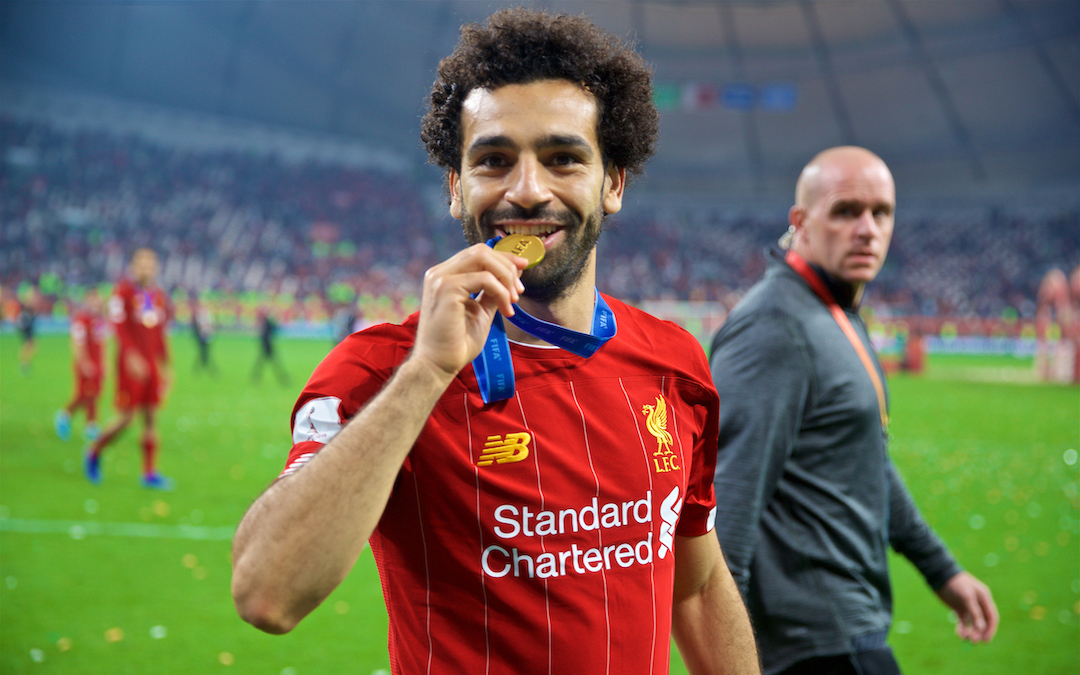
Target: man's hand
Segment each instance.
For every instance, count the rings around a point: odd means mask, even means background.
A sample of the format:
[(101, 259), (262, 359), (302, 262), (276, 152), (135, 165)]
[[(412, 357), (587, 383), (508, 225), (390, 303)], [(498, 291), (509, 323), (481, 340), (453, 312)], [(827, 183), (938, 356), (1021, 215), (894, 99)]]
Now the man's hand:
[(139, 353), (132, 349), (128, 349), (124, 355), (124, 362), (127, 372), (138, 381), (144, 381), (150, 376), (149, 364), (145, 358)]
[(958, 619), (955, 633), (961, 638), (976, 643), (990, 641), (996, 632), (999, 620), (999, 614), (988, 587), (968, 572), (960, 572), (948, 580), (937, 592), (942, 601), (956, 612)]
[(418, 331), (412, 357), (432, 366), (438, 371), (452, 378), (479, 354), (485, 342), (496, 311), (510, 317), (514, 312), (512, 306), (524, 289), (519, 276), (528, 263), (526, 259), (495, 251), (484, 244), (478, 244), (461, 251), (446, 261), (431, 268), (425, 274)]
[(82, 376), (86, 378), (92, 378), (98, 375), (98, 368), (92, 360), (88, 359), (82, 359), (79, 363), (79, 369)]

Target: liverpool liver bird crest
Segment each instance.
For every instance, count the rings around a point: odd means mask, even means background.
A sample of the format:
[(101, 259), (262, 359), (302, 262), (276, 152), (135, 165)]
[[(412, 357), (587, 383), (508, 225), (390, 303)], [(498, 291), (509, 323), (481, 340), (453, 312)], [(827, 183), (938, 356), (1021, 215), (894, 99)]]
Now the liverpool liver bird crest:
[(646, 417), (646, 429), (658, 440), (658, 448), (654, 455), (668, 454), (672, 453), (671, 447), (673, 440), (671, 435), (667, 430), (667, 406), (665, 400), (662, 395), (657, 397), (655, 406), (647, 404), (643, 406), (643, 413)]

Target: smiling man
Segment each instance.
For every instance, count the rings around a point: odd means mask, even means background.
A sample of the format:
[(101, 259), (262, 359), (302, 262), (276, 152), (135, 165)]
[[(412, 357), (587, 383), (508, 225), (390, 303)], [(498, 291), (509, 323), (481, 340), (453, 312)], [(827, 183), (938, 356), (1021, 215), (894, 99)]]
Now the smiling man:
[(673, 634), (691, 673), (758, 673), (756, 654), (746, 613), (712, 530), (716, 504), (712, 489), (718, 410), (705, 356), (691, 335), (600, 293), (595, 287), (597, 242), (605, 217), (620, 210), (628, 174), (640, 173), (656, 142), (657, 122), (648, 69), (638, 55), (582, 17), (556, 16), (519, 8), (498, 12), (483, 26), (465, 26), (457, 50), (441, 63), (421, 133), (433, 161), (446, 171), (451, 214), (460, 219), (469, 247), (426, 272), (420, 312), (399, 325), (383, 325), (354, 334), (341, 343), (314, 372), (293, 410), (293, 446), (282, 475), (245, 514), (234, 541), (233, 595), (242, 617), (267, 632), (286, 633), (328, 596), (370, 542), (389, 614), (390, 658), (393, 673), (665, 673)]
[(603, 159), (596, 132), (598, 113), (596, 100), (579, 86), (565, 80), (548, 79), (526, 84), (509, 84), (495, 90), (474, 89), (463, 103), (462, 116), (464, 155), (460, 174), (454, 171), (449, 174), (452, 216), (461, 219), (466, 240), (474, 245), (494, 236), (525, 234), (541, 237), (547, 254), (547, 263), (523, 272), (524, 297), (550, 303), (583, 288), (589, 296), (592, 290), (586, 275), (595, 276), (595, 250), (605, 215), (620, 211), (626, 170)]
[(712, 372), (722, 403), (715, 490), (725, 498), (718, 504), (717, 534), (753, 618), (766, 673), (793, 675), (896, 675), (900, 670), (886, 641), (892, 605), (887, 565), (888, 546), (910, 559), (945, 603), (958, 614), (957, 634), (973, 642), (990, 641), (997, 627), (997, 611), (987, 587), (961, 568), (922, 518), (887, 454), (887, 402), (884, 377), (857, 309), (866, 285), (875, 278), (886, 258), (894, 226), (895, 188), (891, 172), (879, 157), (860, 147), (838, 147), (821, 152), (803, 170), (796, 185), (796, 202), (789, 212), (789, 230), (772, 256), (766, 275), (736, 306), (712, 342)]

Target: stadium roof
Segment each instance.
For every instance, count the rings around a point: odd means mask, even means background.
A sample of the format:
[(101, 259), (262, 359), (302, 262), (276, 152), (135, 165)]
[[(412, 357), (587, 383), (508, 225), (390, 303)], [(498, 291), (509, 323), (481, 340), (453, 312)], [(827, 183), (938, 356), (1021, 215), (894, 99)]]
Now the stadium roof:
[[(663, 117), (660, 149), (649, 169), (649, 190), (730, 196), (745, 195), (789, 199), (795, 174), (814, 152), (848, 142), (874, 148), (890, 165), (907, 195), (1080, 192), (1080, 4), (1074, 0), (826, 0), (621, 2), (553, 0), (542, 5), (557, 12), (585, 13), (616, 34), (633, 39), (653, 65)], [(4, 81), (107, 96), (335, 134), (406, 154), (420, 164), (426, 159), (418, 138), (418, 122), (438, 60), (451, 50), (462, 22), (479, 21), (504, 2), (391, 0), (373, 1), (180, 1), (111, 2), (4, 0), (0, 5), (0, 72)]]

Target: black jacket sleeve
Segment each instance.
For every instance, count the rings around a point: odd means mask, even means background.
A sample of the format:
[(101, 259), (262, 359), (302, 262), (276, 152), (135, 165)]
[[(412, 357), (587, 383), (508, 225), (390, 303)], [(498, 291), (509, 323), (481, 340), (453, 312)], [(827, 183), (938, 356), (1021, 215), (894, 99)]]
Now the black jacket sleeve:
[(945, 545), (923, 518), (894, 465), (890, 460), (887, 464), (890, 503), (889, 538), (892, 548), (910, 560), (924, 577), (930, 587), (936, 591), (961, 569)]
[(754, 556), (763, 508), (770, 501), (797, 439), (804, 408), (812, 386), (812, 369), (805, 338), (794, 324), (780, 312), (767, 311), (738, 317), (725, 324), (714, 340), (711, 353), (711, 370), (720, 398), (720, 429), (715, 484), (717, 507), (716, 532), (729, 567), (744, 596), (747, 590), (749, 567)]

